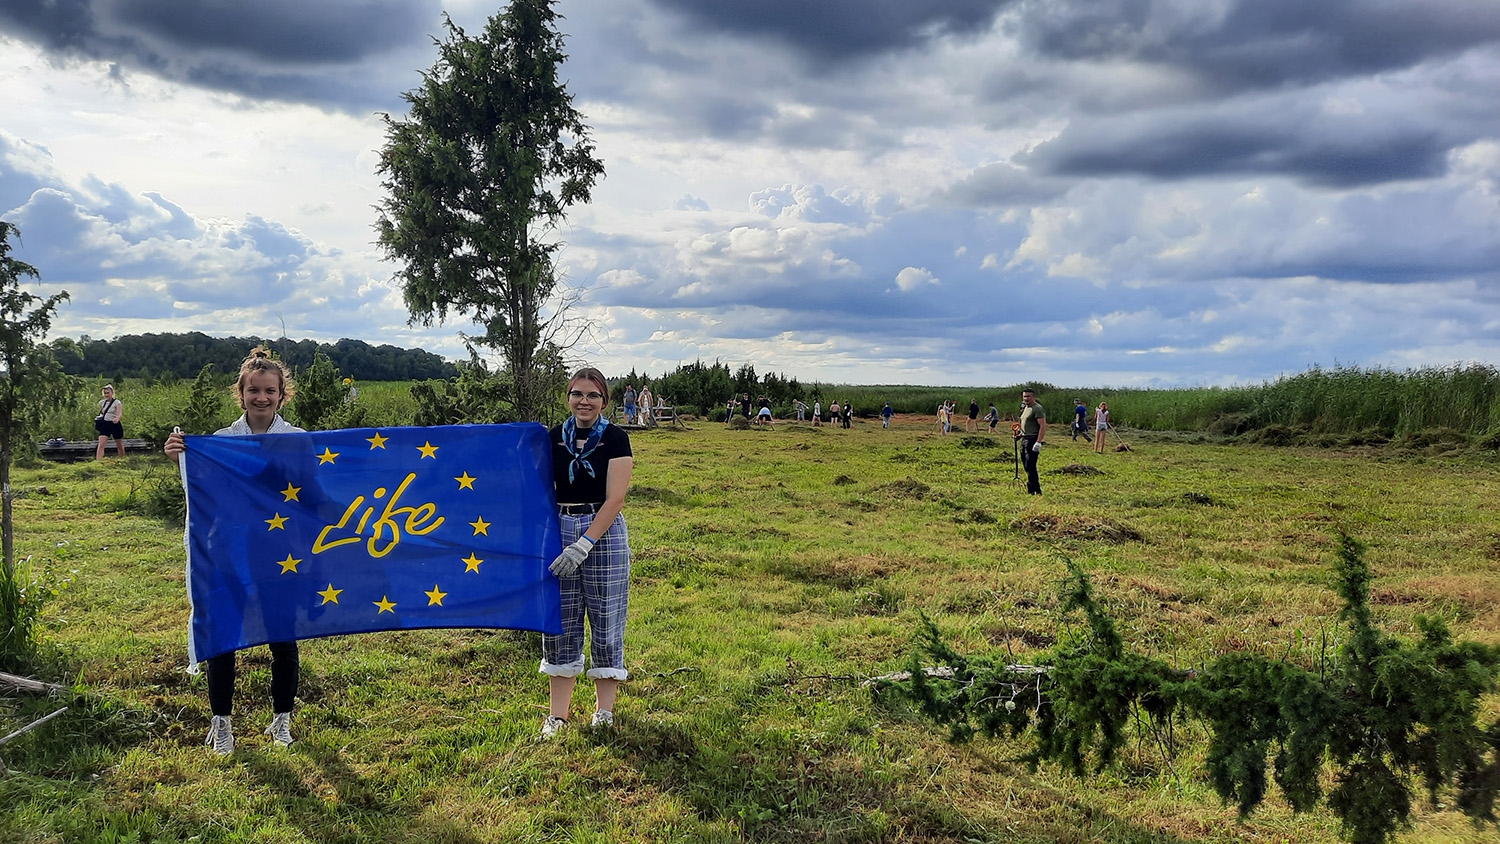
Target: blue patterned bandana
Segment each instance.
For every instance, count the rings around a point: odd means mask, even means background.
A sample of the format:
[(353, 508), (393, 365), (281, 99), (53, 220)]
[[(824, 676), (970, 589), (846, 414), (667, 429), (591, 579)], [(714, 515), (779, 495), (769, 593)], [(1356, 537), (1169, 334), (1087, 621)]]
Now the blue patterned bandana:
[(603, 434), (609, 423), (601, 413), (590, 430), (586, 441), (581, 449), (577, 446), (577, 424), (576, 417), (570, 415), (562, 425), (562, 436), (564, 447), (573, 458), (568, 467), (568, 477), (570, 483), (574, 482), (576, 467), (581, 466), (592, 477), (597, 477), (593, 467), (585, 459), (599, 446)]

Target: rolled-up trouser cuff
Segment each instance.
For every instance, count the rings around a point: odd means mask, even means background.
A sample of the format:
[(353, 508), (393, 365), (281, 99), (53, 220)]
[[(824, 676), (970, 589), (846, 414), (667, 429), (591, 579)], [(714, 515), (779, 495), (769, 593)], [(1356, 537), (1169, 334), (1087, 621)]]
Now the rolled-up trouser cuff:
[[(624, 673), (624, 632), (628, 607), (630, 560), (627, 530), (623, 515), (617, 515), (610, 528), (589, 551), (575, 575), (559, 579), (561, 634), (542, 636), (542, 657), (545, 663), (558, 668), (584, 665), (585, 620), (588, 626), (589, 664), (598, 670), (609, 669)], [(568, 546), (589, 529), (596, 514), (561, 515), (562, 543)], [(578, 676), (575, 670), (571, 675), (559, 674), (555, 676)]]
[(613, 668), (594, 668), (587, 671), (587, 676), (591, 679), (596, 680), (605, 679), (623, 681), (628, 680), (628, 673), (625, 669)]
[(550, 676), (563, 677), (576, 677), (583, 673), (585, 661), (581, 658), (575, 663), (561, 665), (550, 663), (545, 659), (540, 661), (539, 672)]

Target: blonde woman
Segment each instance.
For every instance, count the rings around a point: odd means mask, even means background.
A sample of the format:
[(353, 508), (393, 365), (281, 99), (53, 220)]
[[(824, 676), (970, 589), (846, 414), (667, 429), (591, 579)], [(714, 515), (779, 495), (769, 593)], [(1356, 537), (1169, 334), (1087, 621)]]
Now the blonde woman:
[(94, 422), (94, 427), (98, 436), (96, 452), (96, 460), (102, 460), (105, 454), (107, 443), (111, 438), (115, 442), (118, 456), (124, 457), (122, 415), (122, 404), (116, 396), (114, 386), (106, 384), (102, 389), (103, 398), (99, 401), (99, 411)]
[(1105, 443), (1106, 433), (1109, 428), (1109, 411), (1106, 402), (1101, 401), (1095, 411), (1095, 426), (1094, 451), (1101, 454), (1105, 453)]

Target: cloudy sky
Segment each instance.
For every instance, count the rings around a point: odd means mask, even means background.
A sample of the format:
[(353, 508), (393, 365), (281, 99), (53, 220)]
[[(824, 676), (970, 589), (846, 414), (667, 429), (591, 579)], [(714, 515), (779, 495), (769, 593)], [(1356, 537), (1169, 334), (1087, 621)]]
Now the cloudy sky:
[[(1479, 0), (558, 0), (570, 57), (563, 70), (607, 168), (592, 204), (569, 215), (561, 264), (592, 329), (576, 352), (607, 371), (665, 371), (701, 356), (812, 379), (859, 383), (1004, 384), (1031, 378), (1069, 385), (1193, 385), (1255, 382), (1316, 364), (1408, 367), (1500, 358), (1500, 3)], [(7, 0), (0, 7), (0, 214), (23, 232), (17, 255), (42, 270), (45, 288), (71, 292), (56, 328), (66, 336), (191, 331), (385, 342), (459, 355), (462, 323), (412, 328), (373, 239), (383, 121), (433, 61), (443, 13), (476, 32), (497, 5), (433, 0)]]

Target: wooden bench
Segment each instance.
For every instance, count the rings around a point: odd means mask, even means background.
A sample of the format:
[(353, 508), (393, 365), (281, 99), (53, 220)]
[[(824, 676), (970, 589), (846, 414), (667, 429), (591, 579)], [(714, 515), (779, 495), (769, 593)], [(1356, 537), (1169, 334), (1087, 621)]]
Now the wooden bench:
[[(674, 426), (686, 429), (685, 424), (678, 418), (676, 406), (659, 405), (651, 408), (652, 418), (655, 424), (669, 423)], [(620, 425), (628, 430), (644, 430), (651, 426), (640, 424), (626, 424), (621, 421), (624, 415), (623, 409), (617, 406), (613, 411), (611, 417), (611, 422)]]
[[(58, 445), (39, 444), (38, 448), (39, 456), (47, 460), (58, 462), (73, 462), (94, 459), (97, 447), (96, 441), (71, 441)], [(136, 454), (150, 454), (156, 451), (146, 440), (138, 438), (125, 438), (123, 442), (125, 453), (129, 455)], [(117, 457), (116, 443), (112, 440), (106, 444), (106, 457)]]

